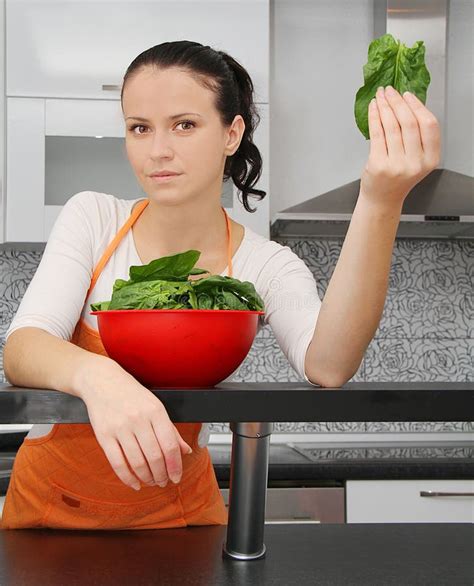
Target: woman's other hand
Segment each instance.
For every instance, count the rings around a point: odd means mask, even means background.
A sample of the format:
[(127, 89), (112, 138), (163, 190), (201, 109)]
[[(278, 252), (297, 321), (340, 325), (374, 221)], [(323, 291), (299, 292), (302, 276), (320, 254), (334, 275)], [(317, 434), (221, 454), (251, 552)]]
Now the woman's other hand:
[(182, 455), (191, 453), (192, 449), (183, 439), (169, 417), (163, 404), (158, 398), (115, 362), (102, 362), (96, 371), (83, 374), (83, 388), (80, 395), (86, 405), (90, 421), (97, 439), (109, 461), (114, 471), (121, 481), (132, 488), (140, 489), (139, 481), (145, 484), (165, 486), (169, 479), (178, 484), (182, 475)]

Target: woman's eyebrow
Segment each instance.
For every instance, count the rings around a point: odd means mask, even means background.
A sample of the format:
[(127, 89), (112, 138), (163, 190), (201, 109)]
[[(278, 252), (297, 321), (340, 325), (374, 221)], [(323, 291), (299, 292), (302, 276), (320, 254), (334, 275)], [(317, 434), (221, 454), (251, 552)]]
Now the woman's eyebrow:
[[(194, 116), (202, 117), (200, 114), (191, 112), (186, 112), (188, 113), (182, 113), (170, 116), (168, 119), (173, 120), (182, 116), (191, 115), (196, 115)], [(126, 120), (131, 119), (133, 119), (144, 122), (150, 122), (146, 118), (133, 116), (130, 116), (126, 118)]]

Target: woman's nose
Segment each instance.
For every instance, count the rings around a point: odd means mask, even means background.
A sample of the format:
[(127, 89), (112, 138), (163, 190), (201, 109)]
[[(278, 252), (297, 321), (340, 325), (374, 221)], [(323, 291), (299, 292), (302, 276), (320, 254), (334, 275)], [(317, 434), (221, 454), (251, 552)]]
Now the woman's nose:
[(162, 133), (156, 132), (153, 137), (150, 156), (163, 156), (172, 154), (171, 139), (166, 133)]

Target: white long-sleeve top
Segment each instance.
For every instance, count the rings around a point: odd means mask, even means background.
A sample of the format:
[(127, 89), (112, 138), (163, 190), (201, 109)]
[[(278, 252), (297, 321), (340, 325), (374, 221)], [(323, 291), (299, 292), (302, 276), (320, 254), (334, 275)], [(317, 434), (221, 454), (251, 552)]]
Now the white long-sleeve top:
[[(135, 246), (132, 230), (128, 230), (103, 269), (90, 296), (86, 299), (93, 271), (106, 248), (129, 217), (134, 204), (144, 197), (131, 200), (121, 199), (109, 194), (90, 191), (83, 191), (73, 195), (63, 207), (52, 229), (40, 262), (5, 336), (5, 341), (13, 331), (23, 327), (37, 327), (69, 342), (80, 316), (94, 329), (98, 330), (97, 317), (89, 313), (91, 303), (111, 299), (114, 281), (119, 278), (128, 280), (130, 265), (143, 265)], [(266, 238), (245, 226), (244, 237), (232, 260), (234, 278), (252, 282), (264, 302), (265, 315), (259, 316), (258, 333), (263, 325), (269, 324), (282, 351), (298, 375), (315, 386), (306, 376), (304, 366), (306, 351), (312, 339), (321, 304), (315, 280), (307, 265), (288, 247)], [(47, 434), (53, 425), (34, 424), (27, 437), (37, 437)], [(203, 424), (198, 445), (207, 445), (209, 437), (208, 424)], [(228, 267), (220, 275), (227, 275)]]

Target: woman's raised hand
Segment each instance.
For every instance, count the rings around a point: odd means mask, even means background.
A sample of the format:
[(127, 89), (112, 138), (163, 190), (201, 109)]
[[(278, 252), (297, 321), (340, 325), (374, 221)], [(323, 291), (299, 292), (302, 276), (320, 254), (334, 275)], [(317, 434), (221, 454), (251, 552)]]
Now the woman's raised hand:
[(383, 88), (378, 89), (376, 96), (369, 105), (368, 119), (369, 123), (370, 147), (369, 157), (361, 178), (360, 196), (381, 207), (401, 208), (406, 197), (414, 186), (439, 165), (440, 159), (440, 128), (436, 118), (415, 95), (405, 92), (403, 96), (390, 86), (386, 86), (384, 93)]

